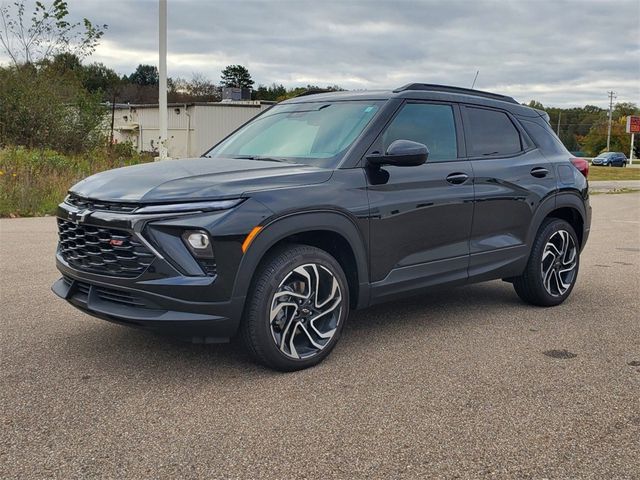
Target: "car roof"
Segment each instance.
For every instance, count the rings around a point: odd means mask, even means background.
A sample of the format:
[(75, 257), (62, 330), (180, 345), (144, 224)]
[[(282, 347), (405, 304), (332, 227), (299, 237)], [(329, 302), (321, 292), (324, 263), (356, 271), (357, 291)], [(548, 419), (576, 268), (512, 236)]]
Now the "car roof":
[(315, 93), (308, 92), (281, 103), (301, 103), (335, 101), (367, 100), (380, 101), (394, 99), (425, 100), (453, 102), (498, 107), (509, 111), (517, 115), (535, 117), (546, 116), (546, 112), (542, 111), (520, 104), (511, 97), (483, 91), (451, 86), (420, 83), (411, 83), (392, 90), (367, 90), (345, 91)]

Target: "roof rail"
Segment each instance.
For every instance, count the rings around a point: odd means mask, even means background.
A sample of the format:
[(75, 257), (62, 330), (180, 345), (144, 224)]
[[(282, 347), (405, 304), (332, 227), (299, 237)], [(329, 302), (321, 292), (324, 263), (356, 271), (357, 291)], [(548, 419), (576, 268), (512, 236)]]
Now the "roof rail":
[(432, 91), (463, 94), (494, 99), (517, 104), (519, 103), (511, 97), (494, 93), (471, 89), (466, 88), (422, 83), (409, 83), (392, 91), (395, 93), (417, 90), (426, 91)]
[(334, 91), (335, 90), (325, 89), (308, 89), (298, 94), (293, 98), (296, 98), (311, 95), (325, 93), (330, 93)]

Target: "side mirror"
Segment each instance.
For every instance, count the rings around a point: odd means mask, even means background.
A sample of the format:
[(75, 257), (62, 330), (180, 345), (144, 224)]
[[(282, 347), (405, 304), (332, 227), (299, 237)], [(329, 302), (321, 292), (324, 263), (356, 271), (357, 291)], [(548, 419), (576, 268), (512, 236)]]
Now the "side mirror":
[(418, 166), (424, 164), (427, 160), (429, 153), (427, 146), (421, 143), (408, 140), (399, 139), (391, 143), (384, 155), (371, 155), (367, 157), (368, 163), (375, 166), (387, 165), (402, 166)]

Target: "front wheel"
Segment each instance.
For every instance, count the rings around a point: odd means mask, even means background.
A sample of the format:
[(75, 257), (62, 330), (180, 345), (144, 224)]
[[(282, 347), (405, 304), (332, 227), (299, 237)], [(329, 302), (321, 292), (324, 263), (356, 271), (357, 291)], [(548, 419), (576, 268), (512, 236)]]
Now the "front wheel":
[(560, 304), (569, 296), (576, 282), (579, 266), (579, 243), (573, 227), (567, 222), (561, 219), (549, 218), (542, 223), (535, 240), (525, 271), (521, 276), (515, 278), (513, 284), (516, 292), (521, 299), (530, 304), (541, 306), (554, 306)]
[(292, 371), (311, 367), (326, 358), (337, 342), (349, 312), (349, 293), (346, 277), (339, 263), (325, 251), (311, 246), (293, 244), (279, 249), (264, 260), (256, 273), (248, 299), (241, 328), (242, 337), (249, 353), (259, 363), (279, 371)]

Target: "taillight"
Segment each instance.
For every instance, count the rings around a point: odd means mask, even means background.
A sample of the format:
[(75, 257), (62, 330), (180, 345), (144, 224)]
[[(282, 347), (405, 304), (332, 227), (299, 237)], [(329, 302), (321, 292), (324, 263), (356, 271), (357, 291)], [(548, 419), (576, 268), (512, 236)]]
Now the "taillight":
[(586, 178), (588, 177), (589, 169), (589, 162), (586, 160), (582, 158), (570, 158), (571, 162), (584, 176)]

